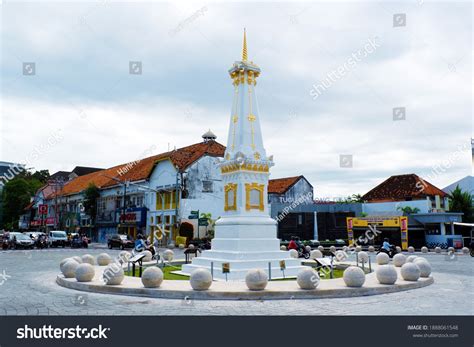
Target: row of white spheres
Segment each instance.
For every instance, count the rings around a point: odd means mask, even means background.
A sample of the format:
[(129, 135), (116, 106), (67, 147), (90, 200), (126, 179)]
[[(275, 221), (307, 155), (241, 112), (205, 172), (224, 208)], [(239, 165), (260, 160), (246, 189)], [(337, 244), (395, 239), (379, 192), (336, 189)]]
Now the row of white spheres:
[(431, 273), (431, 266), (427, 260), (423, 258), (414, 256), (405, 257), (403, 254), (397, 254), (394, 258), (394, 264), (395, 266), (387, 264), (381, 265), (375, 270), (377, 280), (382, 284), (394, 284), (397, 279), (397, 273), (394, 267), (401, 267), (400, 272), (402, 278), (407, 281), (417, 281), (421, 277), (429, 277)]
[[(261, 269), (253, 269), (248, 271), (245, 277), (245, 282), (249, 290), (256, 291), (260, 291), (265, 289), (268, 283), (268, 276), (266, 272)], [(310, 290), (314, 289), (319, 285), (320, 279), (319, 275), (313, 268), (305, 267), (297, 273), (297, 283), (301, 289)], [(201, 291), (209, 289), (212, 283), (212, 276), (208, 269), (199, 268), (192, 272), (190, 278), (190, 285), (194, 290)]]

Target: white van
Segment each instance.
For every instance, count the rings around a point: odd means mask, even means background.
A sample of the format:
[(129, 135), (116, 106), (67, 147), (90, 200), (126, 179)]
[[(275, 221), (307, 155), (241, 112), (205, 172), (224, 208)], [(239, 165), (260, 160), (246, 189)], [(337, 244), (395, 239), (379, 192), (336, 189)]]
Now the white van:
[(67, 243), (67, 235), (65, 231), (50, 231), (49, 233), (49, 237), (48, 242), (50, 247), (56, 247), (60, 246), (65, 247)]

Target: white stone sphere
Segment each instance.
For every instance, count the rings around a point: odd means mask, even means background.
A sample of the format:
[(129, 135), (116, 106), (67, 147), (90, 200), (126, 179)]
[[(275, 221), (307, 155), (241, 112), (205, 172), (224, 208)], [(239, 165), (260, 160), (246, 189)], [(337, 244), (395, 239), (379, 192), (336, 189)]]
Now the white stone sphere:
[(329, 250), (331, 250), (329, 251), (335, 253), (336, 251), (336, 247), (334, 246), (330, 246)]
[(195, 245), (194, 244), (190, 244), (188, 247), (188, 249), (192, 249), (191, 250), (195, 249)]
[(463, 247), (462, 249), (462, 253), (465, 254), (469, 254), (470, 253), (470, 249), (467, 247)]
[(382, 252), (378, 254), (377, 253), (376, 260), (377, 264), (380, 265), (384, 265), (389, 263), (390, 259), (388, 254)]
[(402, 278), (407, 281), (416, 281), (419, 279), (420, 275), (420, 270), (417, 264), (410, 262), (412, 263), (407, 263), (403, 264), (400, 271), (401, 273)]
[(439, 247), (435, 247), (435, 253), (440, 254), (442, 251), (443, 250)]
[(337, 261), (343, 261), (347, 260), (347, 253), (341, 250), (337, 251), (336, 252), (335, 257)]
[(310, 290), (314, 289), (318, 286), (320, 279), (320, 278), (318, 274), (313, 268), (309, 267), (305, 267), (298, 272), (297, 277), (297, 283), (301, 289)]
[(89, 263), (85, 262), (83, 263), (78, 265), (75, 272), (75, 276), (77, 281), (80, 282), (90, 282), (94, 278), (95, 272), (94, 267)]
[(420, 270), (420, 277), (429, 277), (429, 276), (431, 273), (431, 266), (428, 261), (424, 260), (422, 260), (414, 263)]
[(280, 250), (285, 251), (287, 250), (287, 247), (283, 245), (281, 245)]
[(298, 257), (298, 251), (294, 249), (291, 249), (289, 252), (290, 257), (295, 258), (297, 259)]
[(174, 252), (172, 250), (168, 249), (163, 252), (163, 259), (166, 261), (172, 261), (174, 257)]
[(397, 253), (401, 253), (402, 251), (401, 247), (397, 246), (396, 247), (396, 251)]
[(375, 273), (376, 271), (376, 277), (380, 284), (393, 284), (396, 282), (397, 278), (397, 271), (396, 271), (394, 266), (390, 265), (381, 265), (376, 268)]
[(75, 261), (75, 259), (73, 258), (65, 258), (61, 260), (59, 267), (60, 267), (60, 271), (63, 273), (64, 272), (63, 269), (64, 265), (69, 261), (71, 260)]
[(185, 247), (185, 245), (183, 244), (179, 244), (178, 247), (180, 249), (184, 249)]
[(168, 246), (169, 249), (174, 249), (175, 248), (175, 244), (174, 243), (170, 243)]
[(310, 259), (323, 258), (323, 255), (321, 251), (317, 250), (312, 250), (314, 251), (311, 251), (310, 255)]
[(106, 285), (120, 285), (122, 282), (124, 278), (124, 271), (122, 267), (118, 264), (117, 263), (113, 263), (108, 265), (105, 269), (103, 273), (103, 279)]
[(159, 268), (155, 266), (150, 266), (152, 267), (147, 267), (143, 272), (142, 274), (141, 281), (144, 287), (147, 288), (156, 288), (160, 286), (162, 284), (164, 276), (162, 270)]
[(358, 261), (364, 263), (368, 263), (369, 259), (369, 255), (365, 252), (363, 251), (357, 253)]
[(357, 252), (361, 252), (362, 250), (362, 246), (359, 245), (355, 247), (355, 251)]
[(259, 269), (252, 269), (247, 272), (245, 279), (246, 284), (249, 289), (255, 291), (264, 290), (267, 285), (268, 281), (268, 276), (263, 270)]
[(455, 252), (455, 251), (454, 247), (449, 247), (448, 250), (448, 252)]
[(318, 246), (318, 250), (321, 252), (324, 252), (324, 247), (322, 246)]
[(368, 249), (369, 252), (373, 253), (375, 250), (374, 246), (369, 246)]
[(132, 256), (132, 254), (130, 252), (126, 251), (121, 251), (118, 258), (120, 263), (128, 263), (128, 262)]
[(422, 257), (416, 257), (413, 261), (413, 263), (416, 263), (420, 261), (427, 261), (427, 259)]
[(305, 246), (305, 250), (308, 252), (311, 252), (311, 248), (308, 244), (308, 246)]
[(62, 272), (65, 278), (74, 278), (75, 276), (75, 272), (79, 264), (75, 260), (71, 259), (70, 258), (62, 267)]
[(83, 262), (81, 258), (82, 257), (76, 256), (71, 257), (79, 264)]
[(408, 252), (410, 253), (414, 253), (415, 250), (414, 247), (410, 246), (408, 248)]
[(360, 287), (364, 284), (365, 280), (365, 275), (364, 271), (360, 268), (355, 266), (350, 266), (344, 270), (343, 277), (344, 283), (345, 281), (346, 286), (351, 287)]
[(413, 262), (417, 257), (418, 256), (411, 255), (406, 258), (406, 262)]
[(143, 257), (142, 262), (150, 262), (152, 260), (152, 256), (153, 256), (151, 252), (147, 250), (146, 250), (142, 252), (144, 253), (142, 254), (145, 254), (144, 259)]
[(394, 255), (393, 260), (393, 265), (397, 267), (402, 267), (406, 262), (406, 257), (405, 255), (401, 253), (398, 253)]
[(424, 246), (421, 248), (421, 252), (424, 253), (428, 253), (429, 251), (427, 247), (425, 246)]
[(191, 273), (190, 280), (190, 284), (193, 289), (199, 291), (205, 290), (209, 289), (212, 283), (212, 276), (209, 270), (202, 268), (198, 268)]
[(109, 254), (105, 253), (102, 253), (97, 256), (97, 264), (100, 266), (104, 266), (109, 265), (112, 261), (112, 259)]
[(95, 265), (95, 258), (90, 254), (86, 254), (81, 257), (83, 263), (86, 263), (91, 265)]

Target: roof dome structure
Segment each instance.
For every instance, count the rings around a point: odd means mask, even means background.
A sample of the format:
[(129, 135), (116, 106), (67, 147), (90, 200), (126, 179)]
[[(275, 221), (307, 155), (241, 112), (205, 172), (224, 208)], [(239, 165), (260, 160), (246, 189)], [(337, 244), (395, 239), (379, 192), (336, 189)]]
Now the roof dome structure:
[(204, 140), (204, 142), (213, 141), (215, 141), (217, 138), (217, 136), (209, 129), (207, 132), (202, 135), (202, 137)]

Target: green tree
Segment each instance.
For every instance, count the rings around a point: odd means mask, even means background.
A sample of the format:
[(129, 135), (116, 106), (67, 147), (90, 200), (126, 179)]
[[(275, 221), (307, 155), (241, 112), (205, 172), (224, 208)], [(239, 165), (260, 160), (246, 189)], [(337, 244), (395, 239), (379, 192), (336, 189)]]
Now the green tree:
[(463, 221), (469, 223), (474, 221), (473, 196), (467, 191), (463, 191), (458, 185), (449, 195), (450, 200), (449, 203), (450, 211), (455, 212), (461, 212), (465, 214), (462, 217)]
[(31, 177), (28, 179), (20, 177), (16, 177), (4, 184), (1, 197), (2, 201), (2, 220), (6, 229), (16, 229), (18, 225), (19, 216), (24, 213), (24, 208), (28, 205), (38, 189), (44, 184), (37, 179)]
[(353, 203), (363, 203), (362, 197), (361, 194), (353, 194), (350, 196), (345, 197), (347, 198), (340, 198), (335, 201), (338, 203), (346, 204)]
[(95, 224), (95, 220), (97, 208), (97, 200), (100, 196), (100, 190), (96, 187), (94, 183), (90, 183), (89, 185), (84, 192), (84, 210), (86, 214), (90, 216), (92, 224), (94, 225)]
[(18, 178), (23, 178), (27, 180), (37, 180), (44, 184), (46, 184), (50, 177), (49, 170), (41, 170), (33, 172), (25, 170), (24, 170), (17, 175)]
[(407, 206), (403, 207), (399, 206), (397, 209), (397, 210), (402, 211), (405, 216), (418, 213), (420, 210), (420, 209), (416, 207), (414, 208)]
[(207, 237), (212, 238), (214, 237), (214, 232), (215, 220), (212, 219), (212, 214), (210, 213), (201, 213), (201, 214), (200, 218), (204, 218), (207, 219), (208, 225), (206, 228), (206, 231)]

